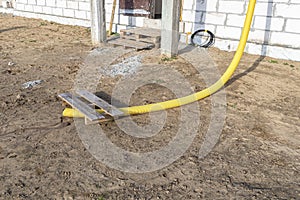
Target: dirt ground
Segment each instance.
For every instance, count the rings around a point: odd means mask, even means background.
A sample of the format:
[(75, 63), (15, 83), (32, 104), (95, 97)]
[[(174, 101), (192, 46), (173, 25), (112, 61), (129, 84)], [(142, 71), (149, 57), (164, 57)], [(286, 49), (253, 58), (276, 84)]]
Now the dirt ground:
[[(233, 78), (226, 86), (226, 120), (219, 141), (213, 150), (203, 159), (198, 158), (199, 147), (210, 119), (210, 97), (198, 102), (202, 119), (197, 136), (187, 152), (174, 163), (158, 171), (141, 174), (127, 173), (112, 169), (97, 160), (87, 151), (79, 137), (72, 119), (60, 118), (64, 107), (57, 95), (71, 90), (78, 70), (83, 63), (87, 55), (93, 48), (90, 42), (90, 31), (86, 28), (61, 25), (40, 20), (20, 18), (7, 15), (0, 15), (0, 129), (0, 199), (214, 199), (300, 199), (300, 63), (245, 54)], [(137, 152), (153, 151), (168, 143), (176, 132), (179, 109), (168, 110), (168, 117), (161, 133), (148, 141), (134, 138), (123, 133), (113, 121), (101, 124), (102, 128), (110, 140), (120, 147)], [(194, 76), (193, 69), (181, 58), (174, 60), (161, 59), (155, 50), (145, 52), (131, 53), (135, 55), (145, 55), (143, 62), (169, 65), (182, 73), (198, 91), (205, 87)], [(150, 103), (173, 98), (172, 93), (164, 88), (154, 84), (140, 88), (132, 97), (131, 104), (136, 105)], [(234, 54), (211, 48), (209, 54), (222, 72), (226, 69)], [(108, 77), (97, 86), (108, 95), (119, 78)], [(148, 114), (132, 117), (138, 125), (145, 125), (149, 122)], [(30, 89), (23, 89), (21, 84), (33, 80), (43, 80), (42, 83)]]

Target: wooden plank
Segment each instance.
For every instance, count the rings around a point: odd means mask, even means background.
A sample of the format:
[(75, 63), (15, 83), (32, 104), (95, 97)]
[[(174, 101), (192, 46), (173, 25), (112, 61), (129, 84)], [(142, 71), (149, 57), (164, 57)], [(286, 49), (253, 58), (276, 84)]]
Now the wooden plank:
[(121, 38), (126, 39), (134, 40), (143, 42), (155, 44), (160, 43), (160, 38), (143, 37), (136, 37), (136, 36), (132, 34), (130, 35), (125, 35), (127, 34), (123, 35), (122, 34)]
[(152, 48), (155, 45), (147, 43), (146, 43), (139, 41), (129, 40), (131, 39), (117, 38), (119, 39), (111, 40), (107, 43), (112, 44), (118, 46), (122, 46), (126, 48), (126, 47), (133, 48), (137, 50), (146, 49)]
[(126, 48), (133, 48), (137, 50), (148, 49), (153, 48), (154, 46), (154, 44), (144, 43), (145, 42), (136, 41), (128, 39), (127, 39), (120, 38), (116, 39), (108, 41), (108, 43), (114, 45), (118, 46), (122, 46)]
[(105, 117), (86, 104), (86, 103), (82, 101), (77, 97), (69, 93), (64, 93), (57, 96), (59, 96), (59, 97), (70, 105), (75, 109), (82, 113), (84, 115), (91, 121), (97, 121), (103, 119), (105, 119)]
[(137, 28), (127, 29), (123, 29), (119, 31), (122, 32), (123, 32), (131, 34), (140, 35), (150, 37), (155, 37), (153, 38), (160, 37), (161, 35), (161, 31), (160, 29), (156, 29), (143, 27), (141, 28)]
[(149, 37), (156, 38), (160, 38), (161, 36), (161, 30), (159, 29), (148, 28), (142, 27), (144, 28), (140, 28), (126, 29), (120, 30), (120, 32), (132, 34), (144, 36)]
[(77, 94), (88, 101), (104, 110), (105, 113), (113, 117), (121, 116), (125, 114), (117, 108), (111, 105), (105, 101), (98, 97), (92, 93), (88, 91), (84, 90), (80, 90), (75, 92), (77, 93)]
[(86, 125), (90, 125), (99, 124), (99, 123), (112, 121), (115, 119), (110, 116), (108, 118), (106, 115), (106, 118), (95, 121), (91, 121), (87, 118), (85, 116), (85, 123)]

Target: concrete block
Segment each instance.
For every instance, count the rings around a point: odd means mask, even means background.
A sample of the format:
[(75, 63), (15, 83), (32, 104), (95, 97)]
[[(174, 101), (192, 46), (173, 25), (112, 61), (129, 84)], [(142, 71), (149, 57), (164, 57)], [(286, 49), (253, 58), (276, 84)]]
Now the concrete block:
[(76, 1), (67, 1), (67, 8), (74, 9), (74, 10), (78, 10), (79, 8), (79, 3)]
[[(27, 0), (18, 0), (17, 4), (26, 4), (24, 5), (28, 4), (28, 1)], [(7, 7), (3, 5), (4, 4), (6, 4), (6, 0), (2, 0), (2, 5), (3, 7)]]
[(192, 10), (184, 10), (182, 14), (182, 20), (186, 22), (194, 22), (195, 20), (199, 20), (200, 22), (201, 18), (201, 12), (197, 12)]
[(46, 4), (46, 0), (38, 0), (36, 5), (45, 6)]
[[(129, 23), (129, 16), (120, 15), (119, 22), (120, 25), (128, 25)], [(109, 16), (106, 17), (109, 17), (109, 18), (106, 19), (110, 19), (110, 18), (110, 14)]]
[(281, 32), (272, 32), (271, 35), (270, 43), (275, 46), (277, 45), (280, 46), (285, 46), (295, 48), (300, 48), (300, 34), (289, 33)]
[(195, 0), (190, 0), (188, 1), (184, 1), (183, 5), (182, 5), (184, 10), (194, 10), (195, 8)]
[(286, 24), (285, 31), (295, 33), (300, 33), (300, 16), (299, 19), (287, 19)]
[(43, 6), (33, 6), (33, 9), (35, 13), (42, 13), (43, 12), (42, 7)]
[(275, 8), (275, 12), (274, 16), (289, 18), (299, 18), (299, 16), (300, 4), (276, 4)]
[(63, 16), (70, 17), (75, 17), (75, 13), (73, 9), (63, 9)]
[(225, 23), (226, 18), (226, 14), (220, 13), (208, 13), (204, 16), (202, 17), (206, 19), (202, 21), (205, 22), (203, 23), (218, 25), (224, 25)]
[(42, 8), (42, 12), (46, 14), (52, 14), (53, 12), (52, 11), (52, 7), (44, 6)]
[(260, 44), (269, 43), (271, 35), (271, 32), (269, 31), (262, 30), (258, 30), (252, 29), (249, 34), (248, 39), (249, 42), (260, 43)]
[(241, 14), (244, 13), (245, 7), (244, 9), (245, 3), (244, 1), (224, 1), (220, 0), (219, 3), (218, 12), (227, 13)]
[(52, 8), (53, 15), (62, 16), (63, 16), (63, 8)]
[(255, 16), (253, 25), (252, 27), (256, 29), (268, 30), (271, 31), (282, 31), (283, 29), (284, 23), (284, 19), (282, 18), (271, 17), (259, 16)]
[(90, 2), (79, 2), (79, 10), (90, 11), (91, 11), (91, 9)]
[(139, 27), (143, 27), (144, 25), (144, 18), (142, 17), (136, 17), (135, 22), (136, 26)]
[[(273, 16), (274, 10), (274, 5), (276, 4), (270, 3), (257, 2), (256, 5), (254, 13), (255, 16)], [(248, 10), (245, 10), (245, 15), (247, 11)], [(248, 7), (248, 3), (246, 3), (247, 5)]]
[(46, 6), (53, 7), (57, 6), (56, 5), (56, 1), (54, 0), (46, 0)]
[(243, 27), (244, 22), (245, 18), (245, 15), (229, 14), (228, 13), (226, 21), (226, 25), (230, 26)]
[(75, 18), (80, 19), (87, 19), (86, 13), (88, 12), (86, 11), (75, 10)]
[(31, 12), (33, 12), (33, 5), (25, 5), (24, 7), (24, 11)]
[(238, 40), (240, 37), (241, 32), (242, 28), (237, 27), (221, 26), (217, 26), (216, 31), (216, 37), (228, 39), (233, 39)]
[(28, 0), (28, 4), (31, 5), (37, 5), (37, 1), (35, 0)]
[(25, 9), (25, 5), (20, 3), (17, 3), (15, 9), (18, 10), (24, 10)]
[(201, 29), (205, 29), (211, 31), (212, 33), (216, 33), (216, 26), (214, 25), (206, 24), (202, 24), (194, 23), (193, 31), (192, 33), (196, 31), (197, 30)]
[[(115, 15), (114, 22), (118, 22), (118, 17), (119, 19), (119, 24), (124, 25), (134, 26), (139, 27), (143, 27), (144, 21), (144, 17), (140, 17), (130, 16), (119, 15), (119, 17), (117, 14), (117, 18)], [(110, 19), (111, 16), (109, 15), (107, 19)]]
[(65, 0), (57, 0), (56, 3), (56, 7), (61, 8), (67, 8), (67, 1)]

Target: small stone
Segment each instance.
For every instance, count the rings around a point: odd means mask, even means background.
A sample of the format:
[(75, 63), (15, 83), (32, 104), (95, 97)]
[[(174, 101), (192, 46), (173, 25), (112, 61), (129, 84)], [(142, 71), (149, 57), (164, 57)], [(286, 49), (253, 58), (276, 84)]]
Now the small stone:
[(8, 66), (12, 66), (16, 64), (12, 62), (8, 62)]

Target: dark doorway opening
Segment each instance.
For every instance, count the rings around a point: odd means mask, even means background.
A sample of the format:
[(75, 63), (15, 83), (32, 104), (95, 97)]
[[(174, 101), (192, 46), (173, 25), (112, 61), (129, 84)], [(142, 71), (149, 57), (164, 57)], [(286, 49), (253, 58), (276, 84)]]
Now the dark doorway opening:
[(162, 0), (120, 0), (119, 4), (120, 6), (120, 14), (126, 15), (129, 16), (142, 16), (150, 18), (159, 19), (161, 18), (162, 10)]

